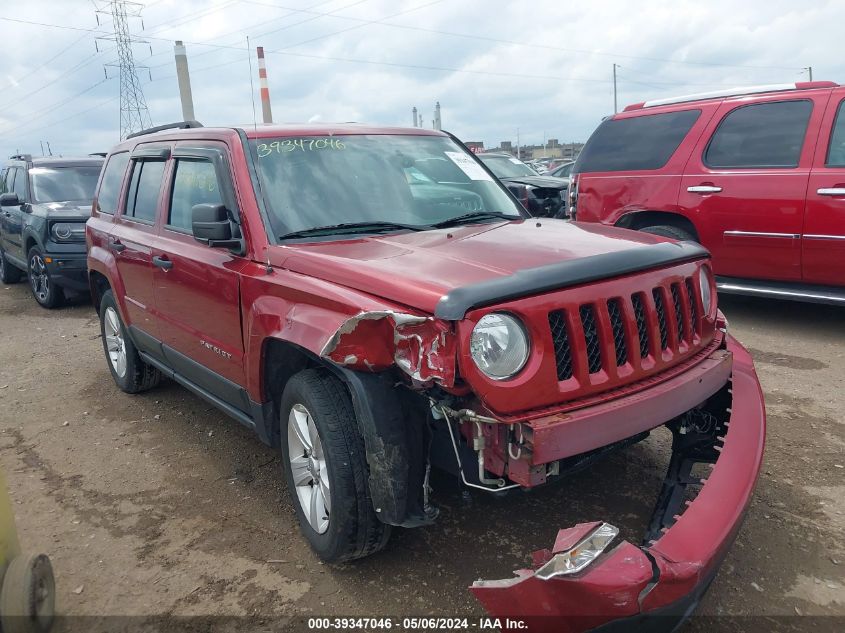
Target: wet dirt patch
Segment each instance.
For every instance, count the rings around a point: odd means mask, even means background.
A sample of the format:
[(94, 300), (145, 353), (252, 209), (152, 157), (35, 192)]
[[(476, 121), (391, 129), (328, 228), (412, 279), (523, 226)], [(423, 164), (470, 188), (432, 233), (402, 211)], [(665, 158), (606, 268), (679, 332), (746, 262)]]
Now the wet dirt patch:
[(797, 356), (777, 352), (765, 351), (753, 348), (748, 349), (756, 363), (763, 363), (792, 369), (805, 370), (819, 370), (828, 368), (828, 364), (816, 359)]

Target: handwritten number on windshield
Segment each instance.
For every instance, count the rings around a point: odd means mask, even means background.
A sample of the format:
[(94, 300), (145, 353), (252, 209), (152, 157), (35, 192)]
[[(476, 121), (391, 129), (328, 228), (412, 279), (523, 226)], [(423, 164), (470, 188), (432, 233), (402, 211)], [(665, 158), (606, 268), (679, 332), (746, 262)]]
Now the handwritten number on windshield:
[(274, 152), (279, 153), (287, 153), (299, 150), (302, 151), (313, 151), (327, 149), (342, 150), (346, 149), (343, 140), (332, 138), (321, 138), (319, 139), (286, 139), (269, 143), (259, 143), (257, 146), (258, 157), (262, 158), (267, 156)]

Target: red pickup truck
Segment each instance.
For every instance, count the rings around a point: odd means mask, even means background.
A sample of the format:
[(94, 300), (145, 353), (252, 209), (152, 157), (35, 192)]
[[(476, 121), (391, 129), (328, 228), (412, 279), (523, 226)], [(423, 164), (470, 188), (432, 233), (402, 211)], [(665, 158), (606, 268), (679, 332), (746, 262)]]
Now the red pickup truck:
[[(533, 567), (505, 580), (478, 581), (470, 589), (494, 615), (524, 617), (535, 630), (585, 630), (613, 621), (635, 624), (648, 615), (684, 617), (698, 601), (732, 542), (752, 494), (764, 451), (765, 415), (760, 388), (748, 353), (727, 334), (727, 323), (718, 311), (709, 255), (701, 246), (613, 228), (531, 218), (502, 184), (456, 138), (438, 131), (344, 125), (205, 128), (187, 123), (134, 136), (111, 150), (102, 174), (87, 233), (90, 285), (101, 322), (106, 361), (117, 386), (131, 394), (151, 388), (164, 376), (181, 384), (253, 430), (266, 443), (281, 450), (287, 484), (303, 534), (318, 556), (329, 562), (357, 559), (384, 548), (392, 527), (425, 527), (438, 517), (428, 478), (432, 465), (453, 471), (469, 488), (492, 493), (537, 486), (560, 478), (666, 425), (674, 436), (670, 466), (642, 545), (618, 539), (616, 527), (602, 520), (561, 529), (553, 546), (535, 553)], [(713, 466), (701, 480), (699, 464)]]
[(594, 222), (639, 230), (678, 239), (698, 241), (711, 251), (719, 291), (845, 305), (845, 115), (845, 88), (832, 82), (817, 81), (745, 88), (650, 101), (625, 107), (624, 112), (605, 119), (587, 142), (574, 168), (574, 184), (570, 188), (570, 212), (581, 222)]

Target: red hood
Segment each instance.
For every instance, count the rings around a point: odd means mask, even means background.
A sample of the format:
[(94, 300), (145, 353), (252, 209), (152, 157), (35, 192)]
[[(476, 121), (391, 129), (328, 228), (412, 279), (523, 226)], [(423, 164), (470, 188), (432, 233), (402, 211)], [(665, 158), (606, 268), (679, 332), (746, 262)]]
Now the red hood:
[(290, 270), (339, 284), (431, 313), (442, 296), (459, 287), (511, 274), (519, 270), (600, 254), (631, 249), (664, 241), (647, 234), (590, 224), (573, 224), (561, 220), (533, 219), (524, 221), (478, 225), (348, 240), (275, 247), (276, 255), (283, 255), (283, 266)]

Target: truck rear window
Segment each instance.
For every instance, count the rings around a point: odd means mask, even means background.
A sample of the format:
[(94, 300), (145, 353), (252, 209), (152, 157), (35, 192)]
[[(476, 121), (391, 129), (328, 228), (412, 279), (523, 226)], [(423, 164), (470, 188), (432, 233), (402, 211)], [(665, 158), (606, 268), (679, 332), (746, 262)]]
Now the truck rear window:
[(700, 115), (702, 110), (694, 109), (682, 111), (617, 119), (609, 119), (602, 122), (589, 139), (582, 151), (573, 172), (601, 172), (647, 170), (654, 170), (663, 167), (678, 147)]

